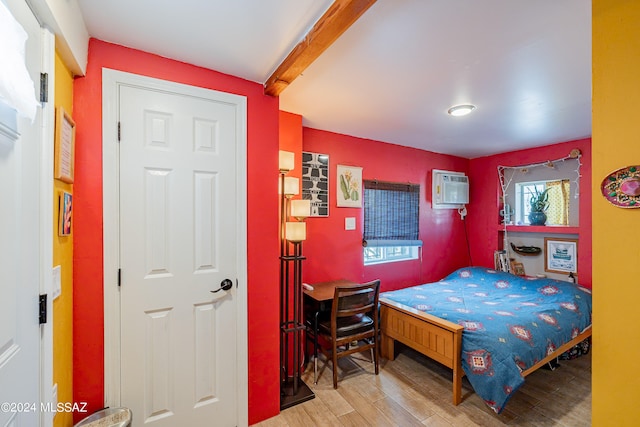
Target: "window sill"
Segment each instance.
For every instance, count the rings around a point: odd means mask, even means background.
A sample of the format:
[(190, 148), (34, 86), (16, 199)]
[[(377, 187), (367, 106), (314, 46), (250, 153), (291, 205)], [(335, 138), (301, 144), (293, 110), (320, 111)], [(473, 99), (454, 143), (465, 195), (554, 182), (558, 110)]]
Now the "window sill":
[(377, 261), (371, 262), (367, 262), (363, 264), (364, 266), (365, 267), (381, 265), (392, 263), (408, 261), (414, 261), (418, 259), (419, 258), (407, 258), (403, 259), (396, 259)]
[[(542, 226), (520, 225), (507, 225), (505, 229), (509, 232), (522, 232), (556, 234), (579, 234), (579, 227), (575, 226), (568, 226), (554, 225)], [(504, 225), (498, 225), (498, 231), (504, 231)]]

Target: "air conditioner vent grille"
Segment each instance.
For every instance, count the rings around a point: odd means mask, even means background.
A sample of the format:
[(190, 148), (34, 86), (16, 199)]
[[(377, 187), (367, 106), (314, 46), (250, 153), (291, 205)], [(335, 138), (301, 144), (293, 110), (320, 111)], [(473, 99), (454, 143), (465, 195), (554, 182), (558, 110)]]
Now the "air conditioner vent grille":
[(468, 177), (464, 176), (461, 176), (453, 175), (451, 176), (450, 177), (450, 181), (453, 182), (457, 182), (468, 183)]
[(457, 209), (469, 203), (469, 179), (461, 172), (446, 171), (433, 169), (432, 178), (432, 207), (435, 209)]

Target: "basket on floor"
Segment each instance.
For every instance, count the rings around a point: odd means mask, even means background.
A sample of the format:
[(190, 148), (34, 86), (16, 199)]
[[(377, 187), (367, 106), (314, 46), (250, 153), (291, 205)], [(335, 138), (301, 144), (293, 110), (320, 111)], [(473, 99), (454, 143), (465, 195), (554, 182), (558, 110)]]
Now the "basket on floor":
[(74, 427), (128, 427), (131, 425), (132, 413), (129, 408), (121, 407), (115, 408), (108, 408), (98, 411), (90, 416), (77, 423)]

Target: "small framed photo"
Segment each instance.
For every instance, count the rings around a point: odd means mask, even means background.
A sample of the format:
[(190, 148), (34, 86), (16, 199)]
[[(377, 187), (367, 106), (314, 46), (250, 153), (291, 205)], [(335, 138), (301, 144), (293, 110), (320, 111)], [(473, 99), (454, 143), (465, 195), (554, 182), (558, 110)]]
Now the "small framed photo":
[(511, 261), (511, 273), (515, 275), (521, 276), (525, 276), (526, 275), (524, 266), (521, 262)]
[(65, 192), (61, 192), (59, 200), (59, 236), (67, 236), (71, 234), (72, 214), (72, 194)]
[(545, 255), (545, 271), (556, 273), (577, 273), (577, 239), (551, 238), (548, 237), (544, 239)]
[(337, 168), (337, 207), (347, 207), (362, 208), (362, 168), (358, 167), (338, 165)]

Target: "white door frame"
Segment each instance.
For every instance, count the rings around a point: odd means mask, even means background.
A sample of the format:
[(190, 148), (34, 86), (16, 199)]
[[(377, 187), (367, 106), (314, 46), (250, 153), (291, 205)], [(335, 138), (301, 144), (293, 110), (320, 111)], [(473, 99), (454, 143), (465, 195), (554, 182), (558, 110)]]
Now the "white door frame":
[[(48, 28), (42, 28), (43, 53), (42, 66), (42, 72), (48, 74), (47, 103), (42, 104), (41, 160), (40, 203), (40, 293), (47, 294), (47, 311), (48, 315), (47, 324), (41, 325), (40, 356), (40, 402), (58, 404), (52, 400), (58, 397), (53, 395), (53, 282), (53, 227), (54, 211), (53, 194), (54, 134), (55, 112), (54, 104), (55, 94), (55, 36)], [(52, 426), (55, 413), (51, 412), (46, 413), (41, 412), (41, 425), (45, 427)]]
[(104, 354), (105, 406), (120, 406), (120, 374), (121, 370), (120, 359), (121, 350), (120, 329), (120, 290), (118, 286), (119, 250), (120, 245), (119, 230), (119, 165), (118, 161), (119, 147), (117, 139), (118, 107), (118, 87), (123, 84), (167, 92), (176, 92), (209, 99), (212, 92), (236, 106), (237, 115), (236, 134), (237, 205), (238, 218), (237, 225), (238, 294), (237, 317), (238, 333), (237, 346), (237, 390), (238, 426), (248, 426), (248, 346), (247, 333), (248, 329), (247, 310), (247, 162), (247, 118), (245, 97), (193, 86), (102, 68), (103, 152), (103, 194), (104, 300)]

